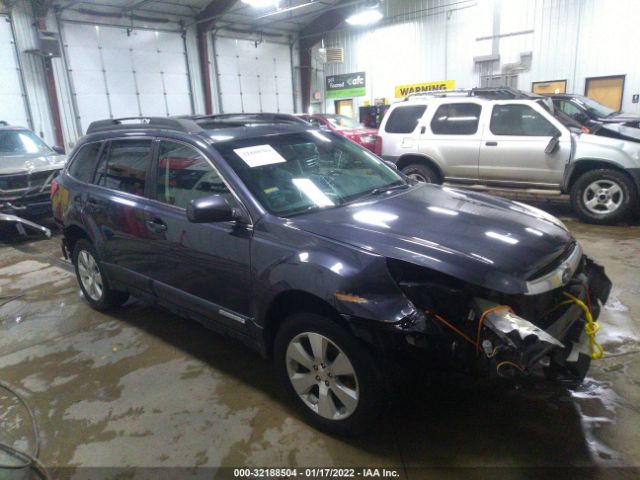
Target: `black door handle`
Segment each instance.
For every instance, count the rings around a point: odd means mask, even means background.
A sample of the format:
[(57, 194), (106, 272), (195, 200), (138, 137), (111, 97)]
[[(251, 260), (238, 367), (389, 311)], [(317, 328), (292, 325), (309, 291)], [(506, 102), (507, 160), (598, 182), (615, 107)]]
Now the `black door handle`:
[(498, 144), (498, 142), (492, 141), (488, 141), (484, 144), (487, 146), (497, 146)]
[(157, 233), (161, 233), (166, 231), (167, 229), (167, 225), (161, 220), (157, 218), (152, 219), (154, 220), (148, 220), (145, 222), (148, 228), (154, 232)]

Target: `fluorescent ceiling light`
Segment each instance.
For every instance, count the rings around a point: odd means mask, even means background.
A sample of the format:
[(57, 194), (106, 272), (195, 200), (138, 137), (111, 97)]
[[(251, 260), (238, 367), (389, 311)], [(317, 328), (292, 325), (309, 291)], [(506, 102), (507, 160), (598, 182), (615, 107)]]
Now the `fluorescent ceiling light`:
[(383, 18), (383, 14), (379, 10), (374, 8), (375, 9), (367, 9), (361, 10), (348, 17), (346, 21), (348, 24), (357, 26), (366, 25), (372, 24), (377, 22)]
[(242, 0), (242, 2), (251, 6), (255, 8), (265, 8), (270, 7), (272, 6), (277, 8), (279, 5), (279, 0)]

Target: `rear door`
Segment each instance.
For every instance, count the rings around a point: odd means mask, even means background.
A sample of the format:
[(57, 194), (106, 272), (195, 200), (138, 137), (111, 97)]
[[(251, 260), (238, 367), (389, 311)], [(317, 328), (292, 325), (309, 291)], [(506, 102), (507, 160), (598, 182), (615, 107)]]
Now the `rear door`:
[(94, 186), (87, 195), (84, 212), (85, 220), (93, 230), (103, 261), (115, 279), (145, 290), (149, 287), (144, 275), (153, 259), (148, 242), (150, 235), (145, 223), (145, 209), (149, 202), (145, 196), (149, 188), (148, 180), (154, 152), (153, 140), (149, 138), (127, 138), (110, 140), (103, 149), (94, 178)]
[[(486, 182), (511, 182), (544, 186), (560, 186), (565, 166), (569, 160), (571, 151), (570, 132), (544, 111), (542, 107), (529, 103), (497, 103), (492, 106), (491, 116), (488, 127), (485, 131), (480, 153), (480, 175)], [(558, 136), (559, 145), (554, 153), (544, 153), (553, 136)]]
[(482, 106), (476, 102), (452, 103), (440, 103), (430, 119), (429, 125), (420, 125), (420, 144), (419, 151), (431, 158), (439, 164), (447, 178), (478, 179), (479, 150), (482, 138), (482, 130), (480, 122)]
[(145, 227), (150, 238), (149, 246), (155, 257), (153, 264), (149, 266), (148, 274), (154, 281), (154, 287), (161, 301), (170, 298), (172, 302), (238, 329), (244, 329), (244, 320), (251, 315), (250, 243), (252, 235), (252, 226), (238, 222), (192, 223), (187, 220), (186, 209), (190, 201), (205, 196), (220, 195), (237, 208), (243, 208), (208, 157), (195, 146), (172, 139), (158, 139), (158, 156), (154, 166), (152, 204), (146, 211)]

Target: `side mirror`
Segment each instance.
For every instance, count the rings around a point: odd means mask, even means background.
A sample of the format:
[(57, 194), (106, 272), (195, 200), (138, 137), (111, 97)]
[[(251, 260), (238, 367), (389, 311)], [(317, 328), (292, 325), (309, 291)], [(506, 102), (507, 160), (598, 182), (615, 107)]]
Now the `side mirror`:
[(560, 144), (559, 139), (557, 136), (553, 136), (550, 140), (545, 149), (545, 154), (549, 155), (555, 153), (558, 149)]
[(57, 146), (53, 146), (52, 149), (53, 151), (59, 154), (65, 154), (65, 149), (63, 146), (55, 145)]
[(396, 170), (398, 170), (398, 168), (397, 164), (393, 162), (388, 160), (384, 160), (384, 163), (388, 166)]
[(187, 217), (190, 222), (195, 223), (226, 222), (239, 218), (234, 209), (225, 198), (219, 195), (214, 195), (195, 199), (190, 201), (187, 207)]

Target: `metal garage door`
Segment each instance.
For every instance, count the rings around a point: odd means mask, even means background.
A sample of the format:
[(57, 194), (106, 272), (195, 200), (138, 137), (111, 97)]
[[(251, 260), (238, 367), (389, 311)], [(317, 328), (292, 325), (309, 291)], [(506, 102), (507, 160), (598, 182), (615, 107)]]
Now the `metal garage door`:
[(218, 91), (222, 111), (226, 113), (247, 112), (275, 112), (294, 113), (292, 82), (291, 52), (288, 45), (265, 42), (255, 45), (255, 41), (219, 37), (215, 37), (215, 48)]
[(0, 120), (8, 122), (9, 124), (23, 126), (31, 126), (22, 82), (22, 78), (15, 46), (11, 24), (7, 16), (0, 15), (0, 73), (2, 76), (0, 83)]
[(188, 66), (184, 44), (181, 34), (177, 32), (142, 30), (137, 29), (130, 31), (124, 28), (98, 26), (65, 22), (63, 26), (63, 40), (77, 112), (78, 129), (83, 133), (91, 122), (98, 119), (140, 116), (159, 116), (193, 114)]

